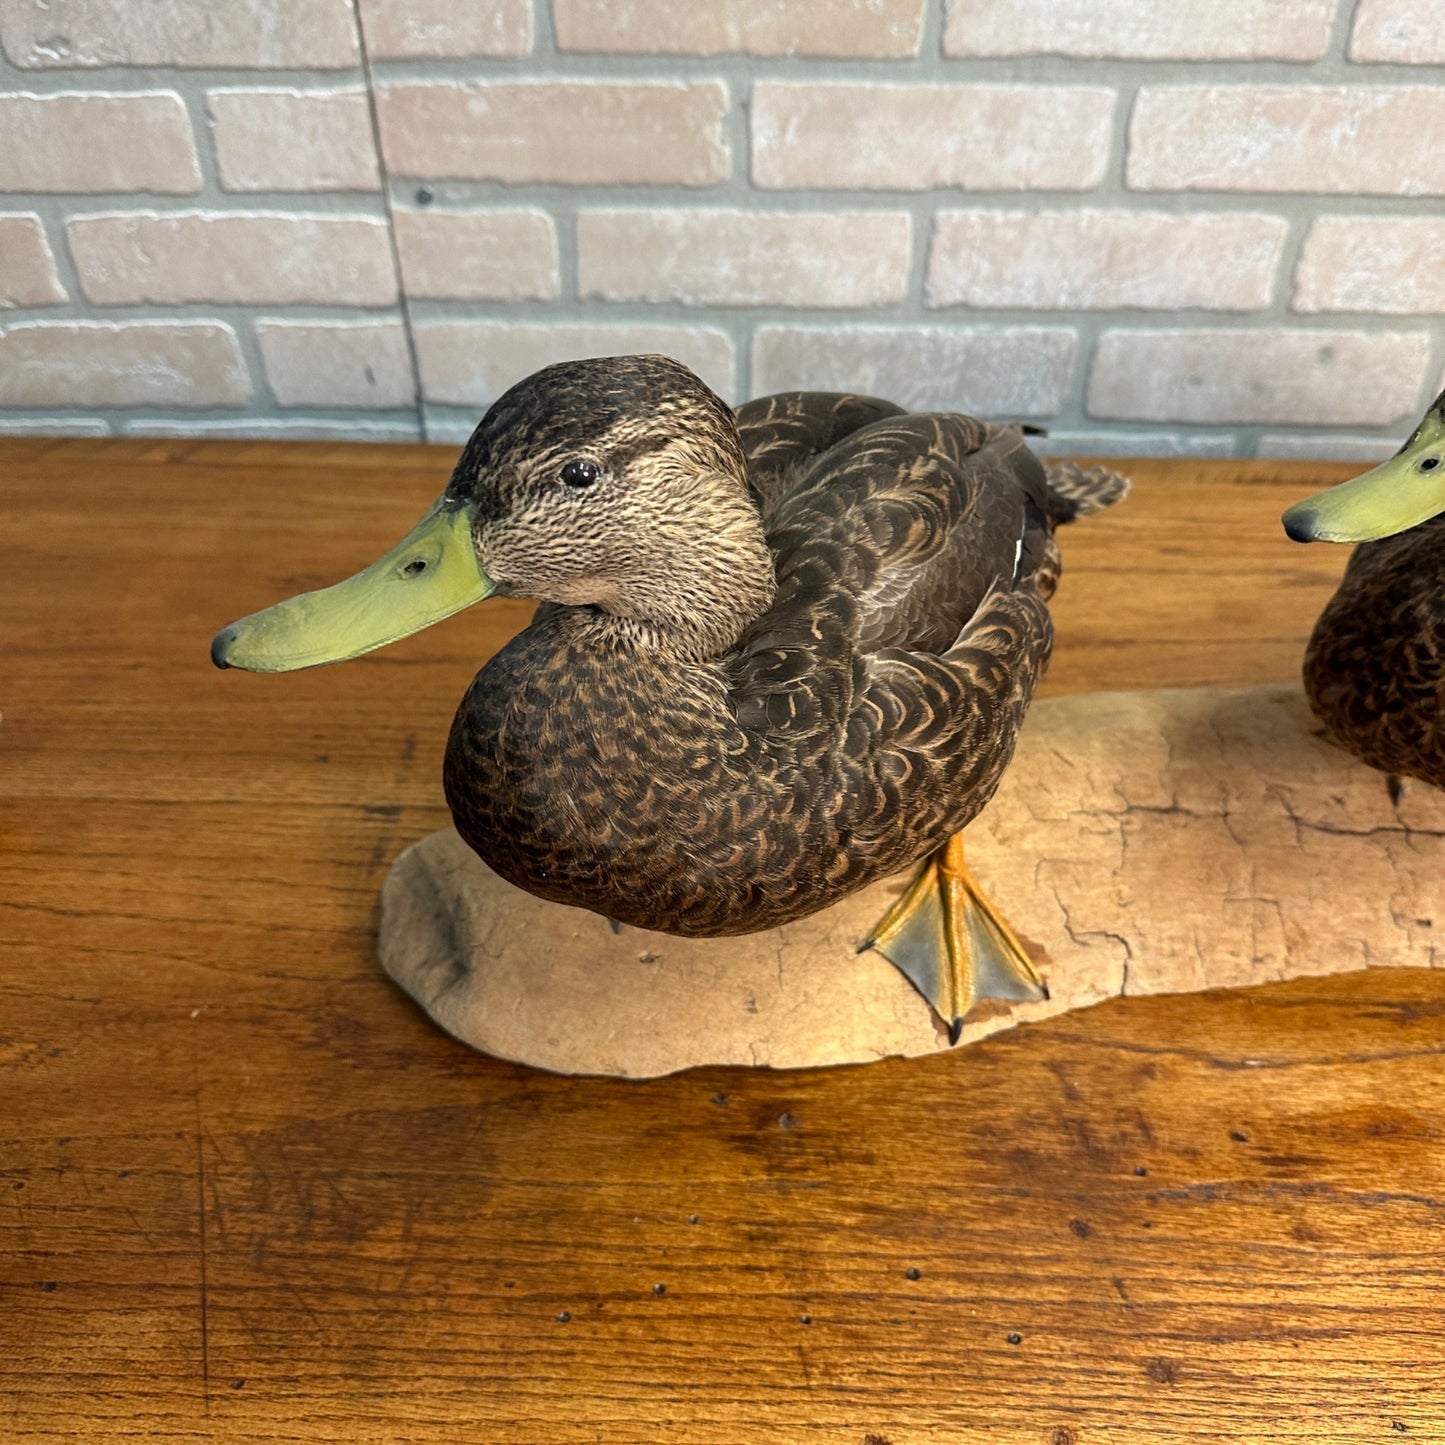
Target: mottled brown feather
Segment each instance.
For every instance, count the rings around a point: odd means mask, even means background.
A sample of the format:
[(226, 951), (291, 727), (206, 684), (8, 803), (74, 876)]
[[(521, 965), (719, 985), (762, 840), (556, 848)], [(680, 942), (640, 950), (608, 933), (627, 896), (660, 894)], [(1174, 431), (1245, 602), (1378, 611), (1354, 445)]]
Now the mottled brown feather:
[(1377, 768), (1445, 787), (1445, 515), (1392, 537), (1356, 547), (1340, 586), (1318, 620), (1305, 655), (1304, 674), (1306, 690), (1315, 713), (1343, 746)]
[[(1052, 526), (1081, 507), (1049, 489), (1046, 473), (1017, 430), (950, 415), (912, 415), (872, 398), (794, 393), (752, 401), (737, 412), (737, 429), (777, 579), (771, 603), (717, 654), (681, 660), (653, 635), (592, 607), (550, 606), (478, 675), (457, 713), (446, 757), (446, 791), (461, 835), (498, 873), (532, 892), (640, 926), (688, 935), (736, 934), (767, 928), (810, 913), (923, 857), (974, 818), (996, 789), (1053, 638), (1045, 600), (1058, 571)], [(526, 421), (544, 439), (545, 421)]]

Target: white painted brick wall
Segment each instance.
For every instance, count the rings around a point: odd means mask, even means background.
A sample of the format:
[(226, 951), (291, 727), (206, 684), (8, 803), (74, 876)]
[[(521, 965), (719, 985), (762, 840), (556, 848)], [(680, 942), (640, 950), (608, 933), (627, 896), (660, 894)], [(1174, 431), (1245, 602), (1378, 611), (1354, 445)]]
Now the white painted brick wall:
[(753, 375), (760, 392), (811, 386), (827, 390), (859, 389), (919, 409), (960, 410), (988, 416), (1046, 417), (1060, 410), (1077, 355), (1078, 337), (1065, 328), (1017, 327), (995, 329), (860, 326), (800, 327), (769, 325), (758, 329), (753, 346)]
[(1445, 315), (1445, 217), (1327, 216), (1316, 218), (1305, 238), (1296, 272), (1292, 308), (1297, 312), (1373, 312), (1389, 314)]
[(1388, 87), (1243, 85), (1235, 86), (1149, 86), (1140, 91), (1130, 129), (1127, 183), (1134, 190), (1267, 191), (1370, 195), (1445, 195), (1445, 89), (1424, 86)]
[(272, 89), (212, 90), (207, 97), (221, 185), (228, 192), (380, 190), (381, 182), (366, 91), (359, 87), (327, 90)]
[(524, 55), (532, 51), (534, 34), (531, 0), (476, 0), (468, 4), (461, 0), (358, 0), (370, 55), (373, 60), (498, 58)]
[(849, 59), (910, 57), (917, 53), (925, 12), (924, 0), (708, 0), (704, 3), (680, 3), (676, 0), (554, 0), (556, 35), (560, 50), (598, 53), (712, 56), (728, 52), (763, 57), (799, 56)]
[(158, 405), (193, 407), (240, 405), (249, 398), (251, 389), (234, 330), (221, 323), (119, 322), (73, 321), (16, 323), (0, 331), (0, 406), (52, 407), (56, 406), (115, 407)]
[(352, 67), (358, 60), (356, 32), (348, 0), (275, 0), (275, 4), (245, 0), (173, 0), (173, 4), (145, 0), (0, 0), (0, 45), (10, 63), (20, 68), (61, 69), (118, 66), (323, 69)]
[(1417, 0), (1360, 0), (1354, 19), (1348, 53), (1350, 60), (1358, 62), (1389, 62), (1414, 65), (1432, 65), (1445, 63), (1445, 20), (1438, 5)]
[(1366, 333), (1316, 330), (1310, 332), (1171, 330), (1140, 332), (1108, 331), (1099, 340), (1089, 381), (1088, 410), (1095, 418), (1155, 421), (1306, 423), (1325, 415), (1339, 425), (1390, 425), (1414, 420), (1413, 411), (1429, 371), (1430, 339), (1426, 331)]
[(1250, 311), (1266, 308), (1289, 228), (1282, 217), (1255, 213), (1175, 213), (1078, 209), (1067, 211), (944, 211), (937, 214), (926, 279), (926, 299), (929, 306), (1016, 307), (1034, 310), (1188, 309)]
[(538, 365), (567, 356), (659, 348), (680, 356), (731, 399), (789, 385), (872, 388), (914, 405), (958, 407), (1047, 423), (1050, 452), (1373, 456), (1393, 446), (1445, 374), (1445, 11), (1438, 0), (706, 0), (0, 0), (0, 430), (459, 439), (498, 392)]
[(753, 91), (751, 132), (754, 184), (767, 189), (829, 188), (877, 191), (1091, 189), (1101, 181), (1107, 164), (1111, 118), (1118, 99), (1112, 90), (1098, 87), (758, 82)]
[(40, 216), (33, 215), (0, 215), (0, 305), (6, 308), (48, 306), (65, 302), (68, 297), (58, 278), (54, 255), (47, 241)]
[(732, 209), (694, 208), (664, 211), (622, 210), (582, 212), (577, 221), (579, 291), (582, 297), (614, 301), (677, 302), (690, 306), (870, 307), (906, 300), (911, 264), (911, 216), (905, 211), (770, 213)]
[(385, 160), (395, 175), (519, 183), (708, 185), (726, 178), (730, 160), (720, 134), (728, 96), (719, 82), (508, 81), (469, 83), (447, 81), (383, 85), (378, 94)]
[(202, 183), (194, 138), (183, 100), (176, 92), (137, 92), (131, 93), (65, 92), (54, 94), (0, 94), (0, 193), (95, 193), (150, 192), (182, 195), (200, 192)]
[(950, 8), (944, 35), (944, 55), (962, 57), (996, 57), (1037, 54), (1095, 58), (1162, 60), (1222, 59), (1307, 61), (1319, 59), (1326, 50), (1334, 7), (1333, 0), (1211, 0), (1206, 4), (1183, 3), (1179, 0), (958, 0)]
[(397, 207), (391, 216), (407, 296), (415, 299), (519, 301), (555, 299), (561, 291), (556, 227), (550, 214), (540, 209), (481, 211), (451, 211)]
[(425, 397), (440, 403), (472, 408), (478, 414), (516, 381), (542, 367), (566, 359), (637, 353), (663, 353), (681, 360), (724, 397), (735, 398), (734, 349), (730, 339), (720, 330), (703, 327), (688, 328), (645, 325), (566, 323), (529, 324), (476, 321), (435, 321), (418, 323), (415, 334), (419, 368)]
[(399, 320), (352, 322), (311, 322), (275, 320), (258, 322), (256, 332), (267, 378), (279, 406), (291, 408), (304, 406), (391, 409), (412, 407), (416, 399), (405, 329)]
[(98, 305), (217, 303), (316, 303), (342, 305), (387, 306), (397, 299), (397, 285), (386, 225), (380, 218), (256, 212), (221, 212), (115, 213), (76, 217), (66, 227), (70, 246), (86, 297)]

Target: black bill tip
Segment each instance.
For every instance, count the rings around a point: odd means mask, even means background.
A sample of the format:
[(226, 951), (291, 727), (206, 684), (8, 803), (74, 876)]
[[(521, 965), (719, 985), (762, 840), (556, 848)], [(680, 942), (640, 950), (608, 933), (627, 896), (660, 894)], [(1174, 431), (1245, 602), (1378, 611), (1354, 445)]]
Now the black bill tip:
[(228, 669), (231, 665), (227, 659), (230, 648), (235, 638), (235, 631), (233, 627), (227, 627), (218, 632), (212, 640), (210, 651), (211, 660), (216, 667), (222, 669)]
[(1306, 508), (1290, 508), (1282, 517), (1283, 526), (1287, 536), (1295, 542), (1307, 543), (1317, 539), (1318, 515), (1314, 510)]

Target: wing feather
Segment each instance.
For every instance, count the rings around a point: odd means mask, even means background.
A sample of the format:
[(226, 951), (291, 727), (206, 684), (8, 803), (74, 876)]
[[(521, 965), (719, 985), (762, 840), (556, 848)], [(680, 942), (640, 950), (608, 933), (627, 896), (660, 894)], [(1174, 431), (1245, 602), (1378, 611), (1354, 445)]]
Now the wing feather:
[(993, 427), (966, 417), (892, 413), (855, 428), (823, 451), (806, 453), (827, 430), (815, 411), (803, 422), (782, 407), (793, 451), (772, 481), (765, 521), (779, 576), (776, 599), (729, 660), (731, 695), (741, 724), (800, 768), (821, 770), (816, 796), (829, 799), (829, 824), (865, 855), (881, 849), (889, 866), (901, 866), (974, 816), (991, 795), (1012, 753), (1015, 735), (1053, 641), (1045, 599), (1029, 568), (1048, 559), (1052, 546), (1044, 469), (1014, 428)]

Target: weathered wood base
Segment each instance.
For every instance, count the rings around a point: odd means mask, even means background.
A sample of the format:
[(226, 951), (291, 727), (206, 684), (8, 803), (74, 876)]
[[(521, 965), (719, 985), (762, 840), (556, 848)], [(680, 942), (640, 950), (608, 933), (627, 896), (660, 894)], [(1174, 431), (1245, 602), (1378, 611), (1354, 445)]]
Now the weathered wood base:
[[(966, 834), (970, 864), (1034, 955), (1051, 993), (1044, 1003), (983, 1003), (965, 1024), (960, 1042), (1123, 994), (1183, 992), (1347, 971), (1372, 965), (1445, 966), (1445, 920), (1435, 919), (1445, 886), (1445, 794), (1416, 783), (1393, 805), (1382, 777), (1326, 741), (1295, 690), (1260, 688), (1090, 694), (1045, 701), (1033, 709), (999, 794)], [(486, 1052), (559, 1072), (650, 1077), (705, 1063), (800, 1067), (936, 1052), (949, 1045), (927, 1005), (890, 963), (856, 946), (908, 880), (901, 875), (785, 928), (743, 938), (692, 940), (613, 926), (599, 916), (535, 899), (494, 876), (449, 829), (424, 839), (399, 858), (384, 886), (379, 947), (383, 967), (448, 1032)]]

